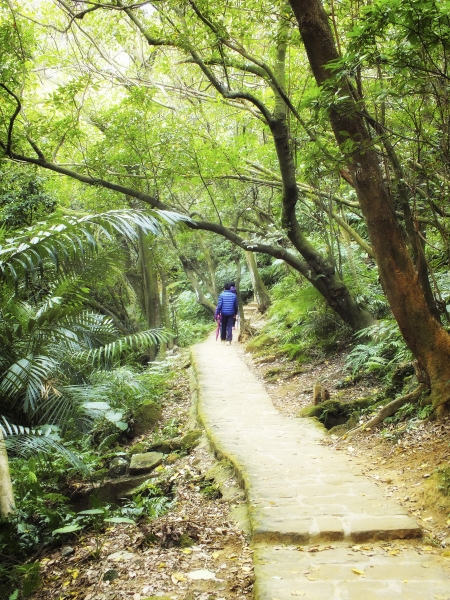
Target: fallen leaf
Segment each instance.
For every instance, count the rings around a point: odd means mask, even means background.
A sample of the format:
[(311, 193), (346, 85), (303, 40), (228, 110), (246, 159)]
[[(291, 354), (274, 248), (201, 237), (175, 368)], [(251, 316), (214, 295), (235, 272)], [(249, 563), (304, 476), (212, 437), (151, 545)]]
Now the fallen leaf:
[(365, 576), (366, 574), (365, 572), (355, 568), (352, 568), (351, 571), (356, 574), (361, 576)]
[(187, 577), (190, 579), (195, 580), (206, 580), (215, 579), (216, 577), (215, 573), (205, 569), (201, 570), (197, 570), (187, 573)]
[(174, 584), (178, 584), (177, 583), (186, 581), (186, 577), (182, 574), (176, 572), (171, 575), (171, 579)]
[(218, 558), (223, 553), (220, 551), (216, 551), (212, 553), (212, 557), (214, 558)]
[(188, 548), (185, 548), (181, 550), (182, 553), (187, 554), (191, 554), (192, 552), (192, 550)]

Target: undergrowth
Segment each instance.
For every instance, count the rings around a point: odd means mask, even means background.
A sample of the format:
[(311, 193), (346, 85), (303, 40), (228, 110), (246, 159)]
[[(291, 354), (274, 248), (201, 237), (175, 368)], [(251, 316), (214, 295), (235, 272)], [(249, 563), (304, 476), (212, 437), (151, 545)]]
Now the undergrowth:
[(268, 312), (268, 321), (263, 332), (249, 341), (247, 348), (257, 354), (263, 354), (270, 349), (274, 349), (277, 355), (283, 355), (300, 363), (308, 362), (313, 358), (319, 358), (336, 349), (339, 344), (349, 339), (350, 330), (336, 314), (327, 307), (322, 297), (315, 288), (309, 285), (301, 284), (296, 276), (290, 274), (274, 285), (271, 291), (273, 298), (273, 302)]

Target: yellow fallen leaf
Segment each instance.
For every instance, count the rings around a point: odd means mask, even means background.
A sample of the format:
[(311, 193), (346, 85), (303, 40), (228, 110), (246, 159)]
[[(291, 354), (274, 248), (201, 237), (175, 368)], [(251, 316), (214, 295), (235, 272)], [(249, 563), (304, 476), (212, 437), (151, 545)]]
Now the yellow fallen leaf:
[(66, 581), (63, 583), (63, 587), (65, 587), (69, 586), (71, 582), (70, 581)]
[(306, 578), (310, 581), (316, 581), (317, 579), (311, 576), (306, 576)]
[(186, 577), (182, 574), (176, 572), (171, 575), (171, 579), (174, 584), (178, 584), (177, 583), (186, 581)]
[(74, 570), (72, 573), (72, 577), (75, 581), (79, 575), (79, 571), (78, 570)]
[(188, 548), (185, 548), (180, 551), (184, 553), (184, 554), (188, 554), (192, 553), (192, 550)]
[(351, 571), (356, 574), (361, 576), (365, 576), (366, 575), (365, 572), (355, 568), (352, 568)]
[(221, 553), (220, 551), (216, 551), (212, 553), (212, 557), (216, 559), (216, 558), (220, 557)]
[(388, 552), (389, 555), (394, 556), (398, 556), (400, 554), (400, 550), (396, 549), (393, 549)]
[(158, 565), (158, 568), (162, 568), (166, 567), (166, 564), (162, 562)]
[(448, 558), (450, 558), (450, 549), (449, 549), (442, 551), (442, 556)]

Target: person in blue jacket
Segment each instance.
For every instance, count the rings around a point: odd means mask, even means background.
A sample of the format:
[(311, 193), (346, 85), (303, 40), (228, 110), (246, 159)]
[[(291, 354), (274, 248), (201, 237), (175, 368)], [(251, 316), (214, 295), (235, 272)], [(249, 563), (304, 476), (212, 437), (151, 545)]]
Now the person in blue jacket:
[(221, 314), (221, 341), (225, 342), (226, 340), (227, 345), (231, 345), (233, 322), (238, 312), (238, 302), (236, 294), (230, 291), (231, 285), (230, 283), (226, 283), (224, 287), (224, 291), (220, 294), (215, 315), (217, 320)]

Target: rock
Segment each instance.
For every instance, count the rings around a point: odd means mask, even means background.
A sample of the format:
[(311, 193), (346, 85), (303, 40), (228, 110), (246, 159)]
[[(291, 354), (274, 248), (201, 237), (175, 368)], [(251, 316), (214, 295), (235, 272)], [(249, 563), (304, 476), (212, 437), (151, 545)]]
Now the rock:
[(112, 554), (107, 557), (107, 560), (111, 560), (116, 562), (127, 561), (132, 559), (136, 556), (135, 553), (134, 553), (127, 551), (122, 550)]
[(94, 494), (102, 503), (118, 504), (122, 498), (127, 497), (128, 492), (135, 489), (155, 474), (140, 474), (140, 475), (121, 477), (105, 481), (100, 484), (90, 488), (77, 491), (71, 498), (72, 503), (76, 512), (91, 508), (91, 499)]
[(117, 478), (122, 476), (126, 474), (129, 465), (129, 461), (122, 457), (116, 457), (110, 462), (108, 474), (110, 478)]
[(216, 577), (215, 573), (210, 571), (206, 569), (200, 569), (202, 570), (197, 570), (189, 572), (186, 574), (189, 579), (196, 580), (204, 580), (215, 579)]
[(153, 445), (149, 449), (150, 451), (161, 452), (164, 454), (169, 454), (174, 451), (180, 450), (181, 448), (180, 438), (175, 438), (177, 439), (165, 440)]
[(68, 556), (74, 553), (74, 549), (72, 547), (68, 546), (64, 546), (61, 551), (61, 556), (64, 557)]
[(117, 570), (113, 569), (110, 569), (106, 571), (103, 576), (103, 581), (113, 581), (119, 577), (119, 574)]
[(374, 403), (374, 399), (370, 397), (366, 398), (360, 399), (346, 403), (335, 400), (327, 400), (317, 405), (308, 406), (301, 409), (298, 414), (299, 417), (316, 417), (329, 429), (342, 424), (347, 423), (350, 418), (354, 413), (370, 406)]
[(145, 442), (140, 442), (138, 443), (133, 445), (128, 448), (128, 453), (131, 455), (137, 454), (144, 453), (148, 450), (148, 444)]
[(328, 431), (329, 435), (333, 436), (342, 437), (349, 429), (349, 428), (347, 424), (341, 424), (343, 425), (338, 425), (333, 427)]
[(164, 456), (161, 452), (148, 452), (146, 453), (133, 455), (131, 460), (130, 467), (130, 474), (134, 475), (147, 473), (152, 470), (156, 467), (161, 464)]
[(182, 437), (180, 441), (181, 448), (187, 450), (196, 447), (200, 443), (200, 439), (202, 435), (202, 430), (191, 430)]
[(135, 437), (142, 435), (147, 432), (152, 430), (162, 415), (162, 409), (158, 404), (151, 400), (145, 400), (137, 410), (134, 417), (133, 433)]

